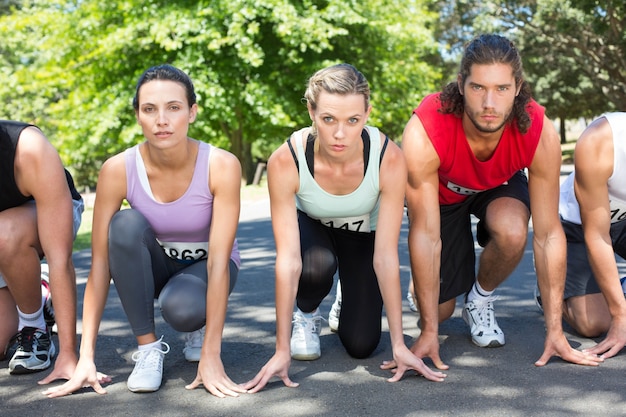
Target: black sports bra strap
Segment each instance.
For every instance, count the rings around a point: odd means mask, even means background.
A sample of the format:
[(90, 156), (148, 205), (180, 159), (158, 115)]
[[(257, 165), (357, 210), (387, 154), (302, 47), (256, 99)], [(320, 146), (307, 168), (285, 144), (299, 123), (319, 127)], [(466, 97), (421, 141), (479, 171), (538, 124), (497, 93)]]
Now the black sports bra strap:
[(364, 165), (364, 176), (365, 176), (367, 169), (369, 161), (370, 149), (371, 146), (368, 131), (364, 128), (361, 135), (364, 147), (363, 159)]
[(387, 146), (389, 141), (389, 140), (388, 136), (385, 136), (385, 140), (383, 145), (381, 149), (380, 156), (379, 167), (382, 163), (382, 160)]
[(315, 139), (312, 134), (309, 134), (307, 138), (305, 153), (305, 156), (307, 164), (309, 171), (310, 172), (312, 177), (314, 177), (314, 149)]
[(288, 138), (287, 141), (288, 146), (294, 160), (296, 166), (299, 171), (299, 164), (296, 153), (291, 143), (290, 138)]

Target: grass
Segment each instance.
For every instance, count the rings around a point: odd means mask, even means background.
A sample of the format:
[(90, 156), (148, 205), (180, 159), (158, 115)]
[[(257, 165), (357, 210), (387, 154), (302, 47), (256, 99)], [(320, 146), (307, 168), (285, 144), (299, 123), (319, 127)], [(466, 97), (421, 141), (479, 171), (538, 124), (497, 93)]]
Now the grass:
[(73, 251), (79, 251), (90, 248), (91, 244), (91, 230), (93, 214), (93, 207), (86, 207), (84, 212), (83, 212), (81, 225), (78, 231), (73, 247)]
[(569, 164), (573, 163), (573, 156), (576, 143), (575, 141), (573, 142), (568, 142), (566, 143), (561, 145), (562, 151), (562, 162), (565, 163)]

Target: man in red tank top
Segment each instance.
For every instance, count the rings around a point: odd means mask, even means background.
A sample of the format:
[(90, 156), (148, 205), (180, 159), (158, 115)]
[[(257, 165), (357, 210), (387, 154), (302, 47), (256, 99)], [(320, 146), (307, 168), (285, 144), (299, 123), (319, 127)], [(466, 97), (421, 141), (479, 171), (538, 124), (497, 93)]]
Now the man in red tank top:
[[(523, 79), (521, 57), (509, 39), (495, 35), (481, 35), (467, 45), (456, 82), (448, 84), (441, 93), (426, 97), (413, 114), (404, 131), (402, 145), (408, 164), (407, 204), (410, 223), (409, 242), (413, 281), (420, 314), (421, 334), (411, 349), (419, 358), (430, 357), (438, 369), (449, 369), (439, 356), (438, 325), (453, 314), (457, 296), (464, 294), (463, 318), (469, 326), (473, 343), (482, 347), (497, 347), (505, 344), (504, 335), (497, 323), (493, 309), (494, 291), (514, 270), (522, 258), (526, 246), (529, 220), (532, 211), (534, 231), (533, 244), (537, 277), (543, 298), (547, 333), (543, 354), (534, 365), (543, 366), (553, 355), (578, 364), (597, 365), (602, 359), (570, 348), (562, 329), (562, 298), (565, 275), (565, 237), (559, 221), (558, 208), (561, 152), (558, 134), (540, 106), (532, 100), (529, 87)], [(477, 240), (483, 248), (477, 274), (475, 270), (475, 250), (470, 215), (478, 217)], [(393, 361), (385, 365), (393, 368)]]

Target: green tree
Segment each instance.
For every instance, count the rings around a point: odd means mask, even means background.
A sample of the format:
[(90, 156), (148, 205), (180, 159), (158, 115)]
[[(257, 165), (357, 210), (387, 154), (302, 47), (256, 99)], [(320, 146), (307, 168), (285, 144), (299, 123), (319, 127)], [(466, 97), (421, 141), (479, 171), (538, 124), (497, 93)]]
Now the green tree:
[(73, 168), (81, 185), (94, 184), (101, 164), (106, 158), (142, 139), (130, 104), (138, 75), (150, 66), (167, 62), (180, 67), (191, 75), (198, 93), (200, 114), (189, 135), (229, 149), (241, 159), (247, 182), (252, 181), (256, 159), (264, 159), (296, 126), (311, 123), (301, 100), (307, 77), (323, 66), (337, 62), (349, 62), (360, 68), (372, 83), (374, 112), (371, 121), (393, 137), (399, 136), (413, 106), (436, 85), (441, 74), (431, 65), (437, 53), (430, 27), (436, 16), (424, 10), (421, 0), (406, 1), (392, 0), (361, 1), (215, 0), (186, 1), (140, 0), (95, 1), (34, 0), (0, 19), (0, 49), (7, 52), (0, 62), (5, 79), (0, 88), (0, 117), (17, 118), (38, 124), (51, 135), (65, 162)]

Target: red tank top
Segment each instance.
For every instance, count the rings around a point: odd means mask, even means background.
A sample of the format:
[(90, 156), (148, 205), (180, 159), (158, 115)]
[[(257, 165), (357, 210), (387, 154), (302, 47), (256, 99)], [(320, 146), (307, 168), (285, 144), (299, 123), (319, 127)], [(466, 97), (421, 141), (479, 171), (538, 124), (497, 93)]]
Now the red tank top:
[(464, 132), (461, 119), (452, 114), (444, 114), (439, 111), (441, 104), (438, 93), (427, 96), (413, 112), (419, 117), (440, 159), (439, 176), (439, 201), (442, 206), (461, 202), (471, 195), (494, 188), (507, 182), (515, 172), (528, 167), (531, 163), (541, 135), (544, 117), (544, 108), (531, 99), (527, 109), (532, 123), (527, 133), (521, 134), (514, 123), (510, 123), (505, 126), (500, 141), (490, 159), (486, 161), (478, 160), (471, 149)]

